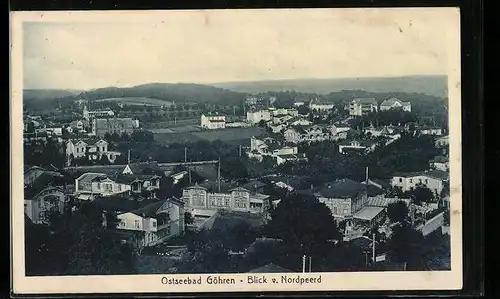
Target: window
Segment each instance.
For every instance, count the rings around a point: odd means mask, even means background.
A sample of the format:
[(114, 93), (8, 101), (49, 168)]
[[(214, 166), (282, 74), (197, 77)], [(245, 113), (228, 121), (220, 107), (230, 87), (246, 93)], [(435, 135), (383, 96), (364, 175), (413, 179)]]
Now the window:
[(411, 179), (408, 180), (410, 181), (408, 182), (413, 183), (413, 180)]
[(419, 183), (422, 183), (422, 179), (419, 179)]
[(97, 183), (97, 189), (100, 190), (101, 188), (101, 183)]
[(119, 184), (117, 186), (118, 191), (122, 191), (122, 186), (123, 185)]
[(399, 178), (399, 182), (402, 183), (403, 179), (402, 181), (402, 178)]
[(334, 207), (333, 210), (334, 215), (338, 215), (337, 211), (337, 207)]
[(140, 221), (139, 220), (135, 220), (134, 222), (135, 224), (135, 228), (140, 228)]
[(425, 184), (428, 184), (428, 179), (425, 179)]
[(157, 228), (155, 227), (157, 227), (157, 222), (155, 221), (153, 221), (153, 227)]

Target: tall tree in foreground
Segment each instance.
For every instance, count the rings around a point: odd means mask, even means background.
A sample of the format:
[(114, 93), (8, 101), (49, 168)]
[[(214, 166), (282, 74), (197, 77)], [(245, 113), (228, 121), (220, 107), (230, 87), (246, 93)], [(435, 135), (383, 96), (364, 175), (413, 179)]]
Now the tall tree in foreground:
[(407, 263), (408, 269), (417, 268), (421, 265), (422, 259), (422, 245), (424, 241), (424, 238), (421, 232), (413, 229), (408, 222), (402, 222), (394, 227), (388, 243), (389, 252), (391, 260), (402, 263)]
[(315, 197), (306, 195), (293, 194), (281, 200), (270, 216), (273, 218), (269, 221), (266, 229), (270, 237), (282, 239), (292, 250), (300, 251), (304, 254), (310, 255), (320, 251), (327, 245), (329, 240), (338, 240), (342, 236), (332, 215), (328, 207), (318, 201)]
[(392, 203), (388, 205), (387, 210), (387, 215), (391, 222), (395, 223), (397, 222), (401, 222), (407, 219), (409, 211), (408, 207), (404, 201), (397, 201), (399, 202)]

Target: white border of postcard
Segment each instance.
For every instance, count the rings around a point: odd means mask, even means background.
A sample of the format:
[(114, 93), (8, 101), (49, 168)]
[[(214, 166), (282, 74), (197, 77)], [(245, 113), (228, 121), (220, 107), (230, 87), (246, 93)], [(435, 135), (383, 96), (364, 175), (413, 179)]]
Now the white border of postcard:
[[(133, 275), (41, 277), (25, 277), (23, 200), (22, 111), (23, 69), (22, 64), (22, 24), (26, 21), (45, 21), (49, 22), (64, 21), (120, 21), (160, 18), (173, 13), (199, 13), (199, 11), (114, 11), (58, 12), (11, 12), (11, 166), (11, 208), (12, 244), (13, 290), (14, 294), (127, 293), (141, 293), (164, 292), (171, 293), (222, 292), (311, 291), (422, 290), (456, 290), (462, 288), (462, 222), (461, 121), (460, 64), (460, 17), (459, 8), (359, 8), (353, 9), (361, 19), (364, 11), (378, 9), (387, 14), (388, 19), (393, 14), (417, 14), (421, 12), (435, 11), (440, 18), (448, 18), (457, 26), (443, 38), (448, 39), (448, 69), (450, 146), (451, 224), (451, 271), (407, 272), (386, 272), (298, 273), (293, 276), (312, 277), (322, 276), (322, 283), (308, 284), (249, 284), (243, 283), (234, 285), (212, 284), (203, 283), (199, 285), (170, 285), (162, 284), (162, 275)], [(239, 280), (246, 280), (247, 274), (182, 275), (178, 273), (175, 278), (189, 277), (193, 278), (201, 277), (203, 281), (209, 276), (217, 276)], [(260, 14), (262, 10), (217, 10), (210, 13), (219, 14), (235, 13), (244, 14)], [(265, 10), (269, 13), (300, 13), (311, 9), (281, 10)], [(273, 278), (280, 278), (281, 274), (265, 274), (269, 282)], [(343, 13), (346, 9), (331, 9), (332, 13)]]

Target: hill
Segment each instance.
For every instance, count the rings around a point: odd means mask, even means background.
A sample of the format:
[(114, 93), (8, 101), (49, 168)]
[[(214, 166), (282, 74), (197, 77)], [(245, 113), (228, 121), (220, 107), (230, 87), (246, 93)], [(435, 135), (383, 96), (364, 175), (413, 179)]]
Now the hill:
[(213, 104), (240, 105), (245, 98), (245, 94), (216, 87), (198, 84), (194, 84), (180, 83), (176, 84), (162, 83), (152, 83), (126, 88), (110, 87), (97, 89), (83, 92), (78, 95), (79, 98), (90, 100), (99, 100), (113, 98), (122, 98), (126, 97), (135, 98), (148, 98), (177, 103), (182, 102), (207, 103)]
[(253, 94), (274, 91), (293, 91), (305, 93), (327, 94), (344, 90), (364, 90), (370, 92), (382, 93), (393, 92), (416, 93), (421, 93), (433, 96), (442, 97), (447, 97), (447, 76), (443, 75), (432, 75), (424, 76), (381, 77), (367, 78), (320, 79), (305, 79), (283, 80), (277, 80), (246, 82), (230, 82), (211, 84), (213, 86), (240, 92), (251, 93)]
[(137, 97), (123, 97), (119, 98), (107, 98), (96, 100), (96, 102), (105, 102), (122, 103), (128, 105), (139, 105), (160, 106), (169, 106), (173, 104), (173, 103), (165, 100), (161, 100), (153, 98)]
[(48, 100), (60, 98), (68, 96), (72, 96), (77, 94), (81, 92), (82, 91), (75, 90), (53, 89), (27, 89), (23, 90), (23, 98), (26, 99), (39, 99)]

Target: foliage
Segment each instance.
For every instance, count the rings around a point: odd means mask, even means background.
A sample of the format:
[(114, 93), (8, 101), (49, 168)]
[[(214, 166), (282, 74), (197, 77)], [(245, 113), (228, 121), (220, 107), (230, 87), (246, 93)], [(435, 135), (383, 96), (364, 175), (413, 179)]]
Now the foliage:
[(407, 219), (409, 211), (408, 207), (404, 201), (397, 201), (399, 202), (392, 203), (388, 205), (387, 210), (387, 215), (391, 222), (395, 223), (397, 222), (401, 222)]
[(52, 165), (58, 168), (64, 167), (66, 159), (63, 146), (54, 139), (48, 138), (46, 144), (37, 144), (29, 145), (25, 144), (23, 152), (24, 158), (24, 164), (27, 165), (51, 166)]
[(399, 262), (407, 262), (409, 268), (414, 267), (418, 267), (419, 265), (422, 252), (422, 245), (424, 238), (421, 232), (412, 228), (408, 222), (403, 222), (394, 226), (390, 239), (388, 240), (389, 254), (392, 261)]
[(116, 216), (104, 212), (93, 203), (85, 203), (80, 206), (79, 211), (62, 214), (54, 213), (50, 215), (50, 226), (26, 226), (26, 240), (29, 250), (26, 255), (27, 271), (29, 275), (84, 275), (107, 274), (120, 274), (133, 273), (133, 251), (126, 245), (122, 245), (120, 241), (111, 231), (117, 222)]
[(410, 197), (415, 204), (419, 205), (425, 202), (426, 203), (432, 202), (434, 198), (434, 194), (430, 189), (423, 185), (417, 185), (414, 189), (408, 192), (410, 196)]
[[(271, 214), (271, 219), (267, 225), (266, 230), (270, 237), (282, 239), (286, 244), (292, 248), (303, 251), (305, 253), (312, 253), (325, 245), (328, 240), (337, 239), (341, 238), (341, 234), (338, 229), (337, 225), (328, 207), (312, 196), (293, 194), (283, 198)], [(308, 222), (303, 220), (308, 218)]]

